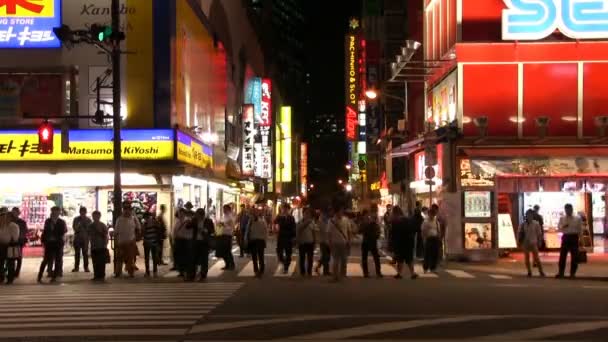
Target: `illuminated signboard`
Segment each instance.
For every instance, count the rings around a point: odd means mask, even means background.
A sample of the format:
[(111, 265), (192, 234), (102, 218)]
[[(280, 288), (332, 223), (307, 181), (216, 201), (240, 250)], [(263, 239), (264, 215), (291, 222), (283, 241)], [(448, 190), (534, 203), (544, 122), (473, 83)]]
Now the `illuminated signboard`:
[(557, 29), (566, 36), (573, 39), (595, 39), (608, 38), (608, 2), (603, 0), (503, 0), (508, 9), (503, 10), (502, 21), (502, 36), (504, 40), (539, 40), (549, 36)]
[(253, 104), (254, 108), (254, 116), (257, 118), (261, 116), (261, 110), (262, 82), (261, 78), (255, 77), (257, 78), (252, 78), (249, 82), (246, 90), (244, 103)]
[[(113, 160), (113, 133), (111, 129), (104, 129), (100, 130), (70, 130), (69, 135), (70, 139), (68, 153), (61, 152), (61, 130), (54, 131), (54, 148), (52, 154), (38, 154), (38, 135), (36, 130), (12, 130), (0, 132), (0, 161), (88, 161)], [(122, 158), (126, 160), (171, 160), (174, 156), (174, 131), (170, 129), (148, 130), (129, 130), (123, 129), (121, 133), (122, 145)]]
[(243, 116), (243, 143), (242, 166), (242, 170), (243, 174), (248, 175), (252, 175), (254, 172), (254, 152), (255, 134), (256, 132), (254, 126), (254, 106), (250, 104), (244, 105), (242, 110)]
[(61, 0), (0, 0), (0, 48), (57, 48), (61, 47), (61, 43), (53, 32), (53, 28), (61, 26)]
[(213, 166), (213, 152), (211, 147), (206, 145), (200, 141), (182, 132), (177, 131), (177, 159), (191, 165), (201, 168), (209, 168)]
[(345, 47), (346, 53), (345, 69), (346, 100), (346, 134), (347, 140), (352, 141), (357, 140), (357, 115), (358, 97), (360, 92), (359, 87), (359, 65), (358, 61), (359, 57), (359, 49), (358, 38), (356, 34), (348, 34), (346, 37)]
[(292, 181), (292, 128), (291, 124), (292, 114), (291, 107), (283, 106), (285, 107), (281, 107), (280, 120), (276, 130), (276, 158), (280, 158), (277, 162), (278, 169), (277, 170), (277, 181), (287, 183)]
[(307, 190), (308, 170), (308, 147), (307, 143), (300, 143), (300, 178), (301, 190), (301, 194), (305, 196), (307, 193), (306, 188)]
[(254, 147), (255, 165), (254, 170), (255, 176), (267, 179), (272, 179), (272, 151), (271, 136), (272, 114), (272, 87), (271, 80), (266, 78), (261, 80), (260, 99), (261, 103), (259, 116), (255, 116), (255, 129), (259, 132), (261, 141), (260, 151), (255, 151), (255, 145)]

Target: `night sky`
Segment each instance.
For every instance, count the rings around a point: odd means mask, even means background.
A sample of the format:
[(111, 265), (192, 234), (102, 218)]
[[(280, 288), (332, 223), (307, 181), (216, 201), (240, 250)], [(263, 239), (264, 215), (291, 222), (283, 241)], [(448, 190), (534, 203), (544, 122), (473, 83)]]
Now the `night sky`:
[[(312, 77), (311, 106), (311, 113), (307, 113), (311, 118), (316, 114), (334, 114), (341, 118), (344, 114), (344, 39), (348, 26), (348, 19), (357, 14), (359, 4), (359, 0), (341, 0), (335, 1), (307, 0), (304, 4), (308, 20), (307, 38), (305, 43), (307, 55), (307, 63)], [(344, 166), (347, 160), (346, 145), (342, 143), (331, 146), (311, 146), (311, 148), (336, 149), (343, 151), (343, 159), (316, 164), (310, 163), (309, 168), (312, 172), (311, 176), (315, 178), (314, 169), (319, 169), (323, 171), (323, 178), (327, 178), (327, 185), (333, 185), (329, 188), (326, 186), (315, 189), (315, 192), (326, 192), (338, 190), (336, 180), (340, 178), (345, 178)]]

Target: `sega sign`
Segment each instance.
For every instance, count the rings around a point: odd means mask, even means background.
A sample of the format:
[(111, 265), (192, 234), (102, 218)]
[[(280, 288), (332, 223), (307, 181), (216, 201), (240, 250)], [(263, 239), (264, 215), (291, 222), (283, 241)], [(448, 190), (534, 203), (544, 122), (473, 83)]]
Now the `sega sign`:
[(502, 21), (502, 36), (504, 40), (540, 40), (552, 34), (556, 29), (560, 31), (566, 36), (573, 39), (597, 39), (608, 38), (608, 0), (503, 0), (508, 8), (503, 10)]
[(61, 43), (57, 37), (53, 34), (53, 28), (61, 26), (61, 0), (0, 0), (0, 48), (57, 48), (61, 47)]

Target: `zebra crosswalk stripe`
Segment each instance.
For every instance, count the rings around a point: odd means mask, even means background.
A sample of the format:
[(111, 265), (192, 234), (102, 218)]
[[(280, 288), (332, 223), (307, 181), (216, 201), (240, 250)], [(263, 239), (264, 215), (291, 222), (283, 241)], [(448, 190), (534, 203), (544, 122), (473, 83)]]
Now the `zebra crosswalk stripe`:
[(284, 268), (283, 265), (279, 264), (274, 274), (275, 277), (289, 277), (293, 276), (294, 273), (296, 268), (296, 262), (293, 262), (293, 260), (289, 267), (288, 271), (286, 274), (283, 272)]
[(255, 276), (253, 264), (253, 262), (251, 261), (246, 264), (246, 266), (238, 273), (238, 277), (251, 277)]
[(414, 267), (414, 271), (418, 274), (420, 278), (437, 278), (439, 277), (438, 274), (432, 273), (424, 273), (424, 271), (422, 265), (418, 264), (415, 264)]
[(168, 336), (181, 337), (202, 317), (221, 304), (241, 287), (242, 283), (203, 283), (165, 284), (145, 283), (147, 284), (114, 284), (52, 287), (45, 289), (44, 295), (26, 291), (22, 288), (8, 288), (0, 294), (3, 309), (0, 313), (0, 338), (32, 339), (42, 337), (136, 337), (153, 337)]
[(497, 280), (509, 280), (514, 279), (510, 276), (506, 275), (493, 274), (490, 274), (489, 277), (490, 277)]
[(467, 279), (476, 278), (473, 275), (462, 270), (446, 269), (445, 271), (451, 275), (457, 278), (469, 278)]

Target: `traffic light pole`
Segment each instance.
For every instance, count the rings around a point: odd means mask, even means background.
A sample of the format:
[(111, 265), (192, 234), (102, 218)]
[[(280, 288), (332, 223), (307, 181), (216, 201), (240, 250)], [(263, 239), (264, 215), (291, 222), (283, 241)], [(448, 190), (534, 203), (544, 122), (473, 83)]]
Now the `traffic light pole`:
[[(113, 97), (112, 103), (113, 107), (113, 149), (114, 171), (113, 208), (113, 224), (116, 228), (116, 222), (120, 215), (122, 210), (122, 196), (121, 173), (122, 169), (121, 154), (122, 149), (121, 145), (121, 58), (120, 41), (117, 39), (112, 42), (111, 60), (112, 58), (112, 69), (113, 87), (112, 91)], [(120, 26), (119, 0), (112, 0), (111, 5), (111, 12), (112, 28), (113, 32), (119, 32)], [(116, 232), (114, 234), (114, 255), (116, 256), (117, 246), (115, 238)], [(115, 273), (121, 270), (116, 268), (122, 265), (116, 265), (117, 258), (114, 256), (115, 266)]]

